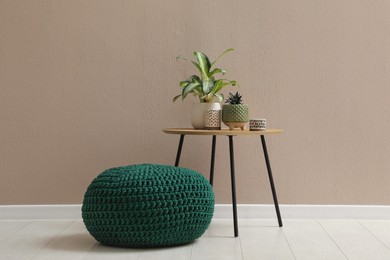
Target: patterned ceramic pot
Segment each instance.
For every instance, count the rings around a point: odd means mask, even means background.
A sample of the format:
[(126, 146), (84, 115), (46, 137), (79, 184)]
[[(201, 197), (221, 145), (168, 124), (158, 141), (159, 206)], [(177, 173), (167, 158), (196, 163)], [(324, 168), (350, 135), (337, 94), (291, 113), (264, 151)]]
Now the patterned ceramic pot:
[(208, 110), (221, 110), (221, 104), (219, 103), (197, 103), (192, 105), (192, 110), (191, 123), (194, 129), (205, 129), (205, 112)]
[(206, 110), (205, 113), (205, 128), (209, 130), (220, 130), (221, 128), (221, 110)]
[(249, 117), (248, 106), (243, 104), (234, 104), (236, 105), (228, 104), (224, 104), (222, 108), (222, 120), (225, 125), (229, 126), (230, 130), (232, 130), (237, 127), (242, 129), (243, 131), (245, 128), (245, 124), (249, 121)]

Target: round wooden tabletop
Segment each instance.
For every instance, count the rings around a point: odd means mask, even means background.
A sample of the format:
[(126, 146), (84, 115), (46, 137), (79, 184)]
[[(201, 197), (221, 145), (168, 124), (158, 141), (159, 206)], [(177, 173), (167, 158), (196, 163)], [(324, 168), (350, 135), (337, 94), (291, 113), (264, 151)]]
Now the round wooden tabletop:
[(163, 132), (168, 134), (193, 135), (223, 135), (227, 136), (250, 135), (256, 135), (260, 136), (261, 135), (278, 134), (283, 132), (283, 130), (281, 129), (268, 129), (259, 131), (241, 130), (237, 129), (233, 130), (229, 130), (228, 128), (219, 130), (205, 130), (201, 129), (185, 128), (165, 128), (167, 129), (162, 129)]

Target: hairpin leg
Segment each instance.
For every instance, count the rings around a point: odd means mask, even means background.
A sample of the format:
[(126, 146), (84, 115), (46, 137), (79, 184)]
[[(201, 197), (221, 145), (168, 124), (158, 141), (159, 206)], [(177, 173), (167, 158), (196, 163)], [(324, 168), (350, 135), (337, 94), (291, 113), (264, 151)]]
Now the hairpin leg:
[(213, 135), (212, 140), (212, 146), (211, 157), (210, 174), (210, 180), (209, 180), (212, 187), (213, 185), (214, 173), (215, 157), (216, 140), (216, 135)]
[(237, 237), (238, 237), (238, 231), (237, 214), (236, 195), (235, 176), (234, 156), (233, 137), (234, 136), (228, 136), (229, 138), (230, 161), (231, 176), (232, 196), (233, 211), (234, 231), (234, 236)]
[(176, 159), (175, 164), (175, 166), (179, 166), (179, 164), (181, 153), (182, 148), (184, 140), (184, 136), (186, 135), (182, 134), (180, 136), (179, 146), (178, 147)]
[(271, 166), (269, 160), (266, 144), (265, 140), (264, 135), (261, 135), (261, 141), (263, 149), (264, 155), (268, 173), (270, 185), (271, 187), (273, 198), (276, 212), (278, 220), (279, 227), (283, 227), (281, 215), (280, 213), (278, 201), (275, 187), (272, 174)]

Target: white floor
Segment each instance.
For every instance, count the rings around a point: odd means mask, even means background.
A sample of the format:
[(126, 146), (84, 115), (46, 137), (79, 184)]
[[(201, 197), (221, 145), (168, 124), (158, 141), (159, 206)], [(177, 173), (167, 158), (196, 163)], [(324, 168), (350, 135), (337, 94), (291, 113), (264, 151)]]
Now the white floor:
[(282, 229), (277, 226), (276, 220), (240, 220), (239, 225), (240, 237), (233, 238), (232, 220), (214, 220), (207, 231), (202, 237), (191, 244), (172, 248), (152, 249), (128, 249), (102, 246), (91, 237), (84, 227), (82, 220), (0, 220), (0, 259), (124, 259), (171, 259), (175, 260), (186, 259), (236, 259), (265, 259), (269, 260), (276, 259), (332, 259), (370, 259), (390, 259), (390, 220), (285, 220)]

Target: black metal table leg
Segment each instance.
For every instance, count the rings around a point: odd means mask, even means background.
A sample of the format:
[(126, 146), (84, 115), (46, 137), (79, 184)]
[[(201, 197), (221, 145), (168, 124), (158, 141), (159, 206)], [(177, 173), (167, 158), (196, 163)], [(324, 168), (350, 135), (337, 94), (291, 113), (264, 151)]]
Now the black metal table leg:
[(179, 164), (181, 153), (182, 148), (184, 139), (184, 136), (186, 135), (182, 134), (181, 133), (180, 138), (177, 154), (175, 164), (176, 167), (180, 165)]
[(216, 135), (213, 135), (212, 140), (212, 146), (211, 157), (210, 174), (210, 181), (209, 179), (211, 186), (213, 186), (214, 172), (215, 156), (216, 140)]
[(229, 139), (230, 160), (231, 176), (232, 196), (233, 215), (234, 227), (234, 236), (237, 237), (238, 237), (238, 231), (237, 214), (236, 195), (235, 176), (234, 156), (233, 137), (234, 136), (229, 136), (228, 135)]
[(264, 135), (261, 135), (261, 141), (263, 149), (264, 155), (268, 173), (269, 179), (273, 197), (275, 208), (278, 220), (279, 227), (283, 227), (281, 215), (280, 213), (279, 206), (277, 198), (276, 191), (273, 179), (271, 167), (269, 160), (266, 144)]

